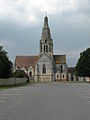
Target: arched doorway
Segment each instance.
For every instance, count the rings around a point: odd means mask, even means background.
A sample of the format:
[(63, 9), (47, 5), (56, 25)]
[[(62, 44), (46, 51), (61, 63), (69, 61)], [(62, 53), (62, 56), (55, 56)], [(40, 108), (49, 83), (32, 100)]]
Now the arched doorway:
[(42, 67), (42, 73), (45, 74), (46, 74), (46, 68), (45, 63)]
[(32, 78), (32, 72), (30, 70), (29, 77)]

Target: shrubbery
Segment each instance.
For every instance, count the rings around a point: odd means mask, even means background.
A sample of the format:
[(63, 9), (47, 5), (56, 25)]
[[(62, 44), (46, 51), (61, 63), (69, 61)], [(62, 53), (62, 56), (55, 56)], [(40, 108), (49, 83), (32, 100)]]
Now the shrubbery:
[(24, 77), (28, 78), (28, 77), (24, 71), (22, 70), (17, 70), (13, 73), (12, 77), (24, 78)]

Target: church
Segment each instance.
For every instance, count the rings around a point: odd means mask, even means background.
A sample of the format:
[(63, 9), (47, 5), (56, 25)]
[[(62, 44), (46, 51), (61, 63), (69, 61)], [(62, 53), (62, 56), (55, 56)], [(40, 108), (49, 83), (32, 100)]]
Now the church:
[(66, 81), (67, 79), (67, 72), (68, 70), (66, 62), (66, 55), (54, 55), (53, 50), (53, 38), (52, 40), (50, 30), (48, 22), (48, 18), (46, 15), (44, 19), (44, 24), (42, 29), (42, 33), (39, 45), (40, 47), (40, 52), (38, 56), (16, 56), (14, 67), (14, 71), (19, 70), (23, 70), (28, 76), (30, 80), (34, 80), (36, 82), (45, 82), (62, 81)]

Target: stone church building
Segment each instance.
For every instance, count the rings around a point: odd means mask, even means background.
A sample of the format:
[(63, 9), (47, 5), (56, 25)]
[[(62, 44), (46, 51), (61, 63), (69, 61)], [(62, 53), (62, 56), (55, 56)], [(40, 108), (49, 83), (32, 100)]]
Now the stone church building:
[(66, 81), (67, 79), (67, 68), (66, 59), (66, 55), (54, 55), (53, 50), (53, 39), (51, 37), (50, 29), (48, 23), (48, 18), (49, 17), (45, 16), (44, 21), (44, 27), (43, 25), (42, 33), (40, 41), (40, 54), (37, 56), (16, 56), (14, 68), (14, 71), (19, 70), (24, 70), (24, 72), (28, 75), (29, 79), (32, 79), (37, 82), (46, 82), (50, 81), (48, 82), (57, 81)]

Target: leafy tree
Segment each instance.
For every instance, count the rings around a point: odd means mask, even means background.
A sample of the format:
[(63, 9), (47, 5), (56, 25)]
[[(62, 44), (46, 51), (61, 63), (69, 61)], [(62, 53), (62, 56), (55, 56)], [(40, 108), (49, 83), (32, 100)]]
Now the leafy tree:
[(26, 74), (23, 70), (17, 70), (13, 73), (13, 77), (23, 78), (28, 76)]
[(2, 46), (0, 46), (0, 47), (0, 78), (9, 78), (12, 71), (12, 66), (13, 66), (11, 61), (9, 60), (7, 56), (7, 52), (5, 50), (4, 51)]
[(84, 51), (81, 53), (80, 52), (80, 57), (75, 68), (75, 72), (76, 76), (85, 77), (90, 77), (90, 48), (88, 48), (88, 49)]

